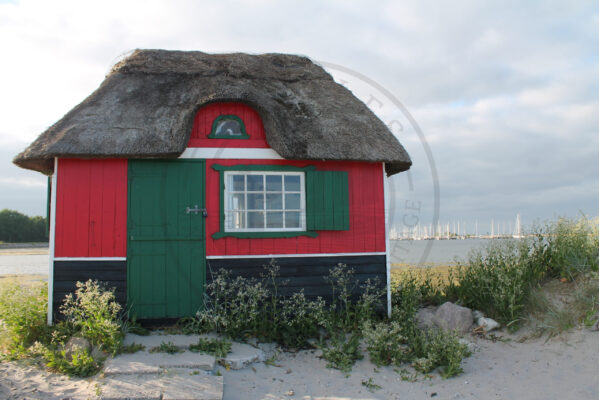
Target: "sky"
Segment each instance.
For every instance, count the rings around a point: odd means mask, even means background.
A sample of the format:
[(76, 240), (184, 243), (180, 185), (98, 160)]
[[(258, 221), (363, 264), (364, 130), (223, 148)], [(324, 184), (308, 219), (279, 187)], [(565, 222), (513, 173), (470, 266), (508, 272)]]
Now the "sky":
[(477, 221), (480, 232), (488, 231), (490, 223), (510, 225), (519, 213), (525, 225), (558, 217), (599, 216), (599, 6), (597, 2), (511, 1), (482, 2), (478, 1), (431, 2), (427, 1), (279, 1), (261, 0), (208, 2), (188, 1), (77, 1), (0, 0), (0, 209), (14, 209), (30, 215), (44, 215), (46, 206), (46, 176), (13, 166), (13, 157), (98, 87), (114, 63), (136, 48), (199, 50), (212, 53), (239, 52), (257, 53), (276, 52), (306, 55), (324, 66), (389, 125), (413, 158), (413, 169), (390, 179), (394, 225), (399, 229), (419, 223), (466, 224), (471, 231)]

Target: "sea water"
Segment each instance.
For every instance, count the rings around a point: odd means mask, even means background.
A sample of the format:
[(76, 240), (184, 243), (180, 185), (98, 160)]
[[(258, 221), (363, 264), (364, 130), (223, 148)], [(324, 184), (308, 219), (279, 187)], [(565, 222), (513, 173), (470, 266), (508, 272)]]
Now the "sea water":
[[(391, 266), (406, 265), (447, 265), (452, 264), (459, 260), (465, 260), (470, 251), (488, 245), (494, 240), (505, 240), (503, 239), (468, 239), (464, 240), (390, 240)], [(48, 255), (12, 254), (0, 254), (0, 275), (15, 274), (48, 274)], [(426, 252), (428, 246), (430, 251)]]
[(390, 241), (391, 264), (397, 266), (398, 264), (417, 265), (447, 265), (454, 264), (458, 261), (464, 261), (467, 257), (470, 251), (484, 247), (490, 244), (494, 241), (506, 239), (465, 239), (463, 240), (394, 240)]

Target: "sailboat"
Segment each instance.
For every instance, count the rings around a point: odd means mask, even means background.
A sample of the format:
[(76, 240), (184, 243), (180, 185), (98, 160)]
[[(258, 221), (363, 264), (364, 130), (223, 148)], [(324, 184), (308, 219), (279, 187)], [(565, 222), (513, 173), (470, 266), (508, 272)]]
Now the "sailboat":
[(513, 238), (518, 239), (522, 238), (523, 237), (521, 233), (521, 221), (520, 214), (517, 214), (516, 223), (516, 227), (515, 232), (512, 236)]

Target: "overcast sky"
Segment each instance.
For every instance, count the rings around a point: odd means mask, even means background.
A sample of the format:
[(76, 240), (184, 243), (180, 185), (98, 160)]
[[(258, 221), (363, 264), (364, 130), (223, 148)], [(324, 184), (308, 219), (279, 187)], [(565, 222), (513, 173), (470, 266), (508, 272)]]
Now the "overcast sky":
[[(304, 54), (317, 61), (338, 64), (374, 80), (405, 107), (404, 111), (379, 92), (369, 105), (386, 121), (402, 117), (403, 130), (395, 132), (413, 158), (412, 174), (399, 174), (392, 182), (399, 220), (407, 202), (419, 204), (418, 219), (427, 224), (434, 214), (433, 165), (438, 173), (440, 221), (479, 221), (480, 231), (492, 220), (511, 222), (519, 212), (525, 223), (557, 216), (599, 215), (599, 8), (596, 2), (455, 1), (451, 2), (403, 1), (352, 2), (344, 1), (229, 1), (209, 2), (187, 1), (12, 1), (0, 0), (0, 209), (11, 208), (32, 215), (45, 215), (46, 179), (39, 173), (22, 170), (11, 164), (12, 157), (99, 86), (112, 65), (123, 55), (136, 48), (158, 48), (223, 52), (276, 52)], [(328, 70), (366, 102), (375, 91), (356, 78), (345, 78), (334, 68)], [(411, 115), (424, 136), (419, 137), (407, 114)], [(430, 146), (433, 161), (426, 156), (425, 145)]]

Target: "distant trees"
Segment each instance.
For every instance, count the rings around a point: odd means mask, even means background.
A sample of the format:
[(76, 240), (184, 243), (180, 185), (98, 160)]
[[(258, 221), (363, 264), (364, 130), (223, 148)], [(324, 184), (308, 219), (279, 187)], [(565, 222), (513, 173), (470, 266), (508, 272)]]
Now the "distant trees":
[(5, 242), (43, 242), (48, 241), (46, 218), (38, 216), (32, 217), (27, 216), (19, 212), (12, 210), (5, 209), (0, 212), (0, 241)]

